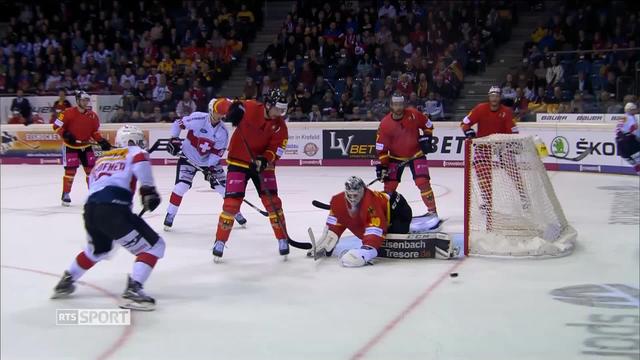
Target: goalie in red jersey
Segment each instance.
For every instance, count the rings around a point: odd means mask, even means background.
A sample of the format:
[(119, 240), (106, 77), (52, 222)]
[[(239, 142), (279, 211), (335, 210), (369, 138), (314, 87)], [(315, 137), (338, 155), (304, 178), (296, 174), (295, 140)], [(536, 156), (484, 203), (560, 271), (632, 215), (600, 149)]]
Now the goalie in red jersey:
[(69, 206), (71, 201), (70, 194), (75, 175), (78, 167), (82, 164), (86, 175), (87, 182), (88, 184), (89, 175), (95, 163), (95, 156), (92, 147), (92, 140), (96, 141), (103, 150), (107, 150), (111, 149), (110, 143), (104, 139), (98, 130), (100, 125), (98, 115), (89, 108), (90, 97), (85, 91), (78, 91), (76, 94), (76, 107), (69, 108), (60, 113), (53, 124), (53, 130), (62, 137), (63, 141), (62, 152), (62, 158), (65, 171), (63, 179), (63, 188), (61, 200), (63, 206)]
[(228, 167), (226, 182), (226, 190), (222, 213), (220, 215), (216, 235), (216, 239), (212, 252), (216, 261), (222, 257), (224, 249), (234, 223), (234, 216), (239, 212), (245, 193), (247, 182), (251, 180), (259, 194), (261, 199), (269, 214), (269, 219), (279, 246), (279, 253), (284, 256), (289, 253), (289, 247), (284, 214), (282, 208), (282, 203), (279, 197), (275, 172), (275, 163), (284, 153), (288, 139), (288, 131), (284, 117), (288, 105), (285, 96), (277, 89), (273, 89), (265, 98), (264, 104), (254, 100), (236, 101), (229, 104), (220, 104), (218, 111), (225, 114), (227, 119), (236, 128), (231, 137), (228, 149), (227, 161)]
[(422, 199), (428, 210), (427, 217), (437, 217), (436, 201), (430, 182), (430, 177), (426, 154), (434, 152), (435, 148), (432, 141), (433, 126), (427, 115), (412, 107), (405, 107), (404, 97), (400, 94), (393, 94), (391, 101), (391, 112), (382, 119), (378, 129), (376, 147), (380, 163), (376, 168), (377, 177), (384, 182), (384, 191), (390, 194), (396, 190), (403, 174), (404, 166), (398, 166), (404, 161), (410, 160), (407, 165), (411, 170), (414, 181), (420, 192)]
[[(511, 108), (501, 104), (501, 91), (499, 87), (493, 85), (488, 92), (488, 102), (477, 104), (462, 121), (461, 128), (466, 138), (470, 139), (498, 134), (515, 134), (519, 133)], [(493, 209), (492, 174), (494, 147), (487, 145), (476, 145), (474, 152), (473, 165), (480, 181), (482, 204), (483, 211), (487, 214), (487, 226), (491, 227), (493, 221), (492, 216)], [(519, 144), (512, 144), (506, 143), (498, 153), (502, 163), (516, 164), (516, 155), (523, 150), (517, 148)], [(526, 194), (520, 172), (508, 172), (520, 195), (523, 208), (528, 208), (529, 200)], [(471, 127), (477, 124), (477, 132)]]
[(412, 219), (412, 210), (403, 196), (396, 192), (388, 193), (369, 190), (361, 178), (352, 175), (345, 183), (345, 191), (333, 196), (330, 203), (330, 212), (327, 218), (326, 227), (323, 236), (319, 239), (315, 251), (323, 251), (330, 256), (342, 234), (347, 228), (357, 237), (362, 240), (363, 245), (359, 248), (347, 250), (340, 258), (342, 265), (346, 267), (359, 267), (370, 263), (372, 259), (376, 258), (387, 233), (404, 234), (409, 232)]

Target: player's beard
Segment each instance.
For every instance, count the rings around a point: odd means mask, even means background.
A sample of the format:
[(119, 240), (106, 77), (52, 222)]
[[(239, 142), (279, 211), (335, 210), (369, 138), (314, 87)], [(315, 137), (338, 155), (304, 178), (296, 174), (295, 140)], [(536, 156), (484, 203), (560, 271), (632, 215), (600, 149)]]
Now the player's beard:
[(392, 108), (391, 114), (393, 119), (396, 120), (401, 120), (403, 117), (404, 113), (404, 109), (403, 109), (399, 111), (394, 111)]

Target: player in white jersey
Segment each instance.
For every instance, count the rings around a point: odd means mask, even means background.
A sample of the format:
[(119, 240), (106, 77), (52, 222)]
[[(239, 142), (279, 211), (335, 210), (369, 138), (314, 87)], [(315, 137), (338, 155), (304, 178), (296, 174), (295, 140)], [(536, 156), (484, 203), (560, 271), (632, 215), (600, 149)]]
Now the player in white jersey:
[(125, 301), (120, 307), (138, 310), (154, 310), (155, 300), (143, 292), (143, 285), (150, 275), (158, 259), (163, 257), (165, 250), (165, 242), (141, 217), (133, 213), (131, 209), (137, 181), (141, 184), (139, 190), (144, 210), (152, 211), (157, 208), (161, 200), (155, 188), (148, 153), (144, 150), (145, 140), (143, 132), (135, 127), (126, 125), (117, 131), (115, 142), (118, 148), (106, 152), (97, 161), (89, 176), (89, 195), (84, 208), (84, 223), (90, 241), (83, 251), (78, 254), (55, 288), (53, 298), (61, 298), (69, 295), (75, 291), (74, 283), (88, 270), (108, 255), (115, 241), (136, 256), (131, 275), (128, 276), (126, 289), (122, 296)]
[(640, 175), (640, 130), (637, 119), (635, 117), (638, 112), (636, 104), (630, 102), (625, 105), (625, 119), (618, 124), (616, 128), (616, 142), (618, 154), (633, 166), (637, 174)]
[[(225, 106), (230, 102), (223, 99), (212, 99), (208, 105), (209, 113), (195, 112), (174, 122), (171, 131), (171, 139), (167, 147), (168, 152), (175, 156), (180, 156), (177, 164), (175, 185), (171, 195), (164, 222), (165, 231), (169, 230), (172, 226), (183, 197), (191, 187), (195, 174), (199, 171), (203, 171), (205, 180), (209, 182), (211, 187), (223, 197), (225, 196), (226, 178), (224, 170), (219, 163), (228, 145), (229, 134), (222, 120), (226, 112), (218, 107)], [(241, 225), (246, 224), (246, 220), (239, 211), (235, 216), (236, 221)], [(187, 130), (186, 140), (182, 141), (179, 137), (181, 130)]]

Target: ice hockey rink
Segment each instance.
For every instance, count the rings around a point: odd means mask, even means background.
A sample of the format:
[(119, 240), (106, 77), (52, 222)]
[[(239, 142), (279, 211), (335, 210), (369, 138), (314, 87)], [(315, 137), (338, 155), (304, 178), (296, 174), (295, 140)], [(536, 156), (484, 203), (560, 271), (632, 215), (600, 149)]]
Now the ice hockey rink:
[[(471, 257), (463, 260), (378, 260), (376, 265), (353, 269), (342, 268), (334, 257), (315, 262), (295, 247), (285, 263), (279, 255), (268, 220), (245, 205), (242, 210), (249, 221), (246, 229), (235, 227), (221, 264), (214, 264), (210, 253), (222, 200), (200, 177), (185, 198), (171, 232), (162, 232), (162, 221), (175, 175), (173, 166), (154, 167), (157, 185), (164, 199), (158, 211), (143, 216), (167, 241), (166, 257), (159, 261), (145, 288), (157, 301), (157, 310), (149, 313), (133, 313), (131, 326), (56, 326), (56, 309), (115, 308), (134, 257), (121, 248), (111, 260), (102, 262), (89, 271), (71, 299), (49, 300), (52, 290), (64, 270), (87, 241), (81, 221), (82, 205), (86, 191), (84, 176), (77, 175), (70, 208), (60, 207), (61, 166), (1, 165), (0, 170), (1, 192), (1, 338), (3, 359), (435, 359), (638, 359), (640, 341), (638, 307), (639, 265), (639, 177), (550, 171), (549, 175), (569, 221), (578, 231), (577, 249), (568, 257), (543, 260), (508, 260)], [(361, 167), (281, 167), (277, 174), (290, 235), (298, 241), (307, 241), (307, 226), (320, 235), (327, 212), (310, 206), (313, 199), (325, 201), (341, 190), (346, 177), (359, 174), (366, 182), (374, 177), (374, 169)], [(463, 169), (436, 168), (431, 170), (440, 216), (448, 218), (443, 231), (462, 233)], [(409, 199), (416, 214), (426, 210), (408, 176), (398, 189)], [(246, 199), (262, 206), (251, 184)]]

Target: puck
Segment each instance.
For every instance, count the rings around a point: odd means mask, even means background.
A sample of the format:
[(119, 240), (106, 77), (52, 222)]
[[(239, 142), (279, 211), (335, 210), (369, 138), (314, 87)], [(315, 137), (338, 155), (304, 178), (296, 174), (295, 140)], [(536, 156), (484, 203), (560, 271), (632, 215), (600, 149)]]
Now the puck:
[(451, 277), (453, 278), (458, 277), (458, 273), (456, 272), (452, 272), (451, 274), (450, 272), (450, 277)]

